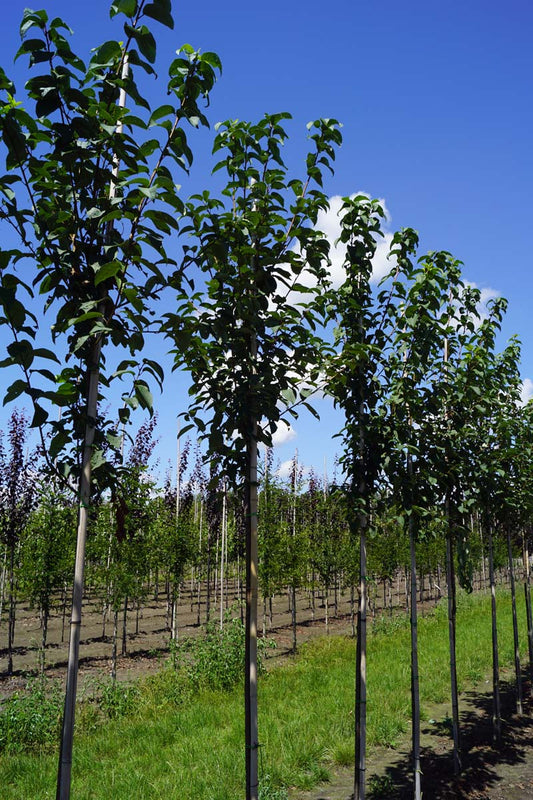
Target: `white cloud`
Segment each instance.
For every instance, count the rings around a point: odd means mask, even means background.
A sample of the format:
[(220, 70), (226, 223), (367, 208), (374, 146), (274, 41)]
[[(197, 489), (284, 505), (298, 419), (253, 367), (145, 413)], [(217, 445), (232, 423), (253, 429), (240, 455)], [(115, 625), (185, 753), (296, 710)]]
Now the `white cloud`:
[(293, 458), (282, 462), (276, 471), (276, 475), (282, 478), (288, 478), (290, 475), (293, 468), (294, 462)]
[(298, 435), (292, 425), (281, 422), (274, 433), (272, 438), (272, 442), (274, 447), (283, 445), (292, 440)]
[[(276, 470), (276, 475), (282, 479), (286, 479), (290, 477), (292, 472), (294, 468), (294, 458), (292, 458), (281, 462), (281, 463)], [(303, 476), (304, 478), (310, 474), (310, 468), (299, 463), (298, 464), (298, 474)]]
[(533, 381), (527, 377), (522, 384), (521, 390), (520, 405), (525, 406), (533, 397)]

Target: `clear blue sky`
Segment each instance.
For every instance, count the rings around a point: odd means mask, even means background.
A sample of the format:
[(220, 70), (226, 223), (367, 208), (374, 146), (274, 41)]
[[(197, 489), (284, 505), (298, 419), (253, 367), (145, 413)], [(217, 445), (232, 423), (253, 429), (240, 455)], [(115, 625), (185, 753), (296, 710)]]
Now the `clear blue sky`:
[[(272, 0), (267, 4), (204, 1), (173, 3), (177, 28), (172, 33), (161, 29), (160, 46), (161, 65), (183, 41), (220, 54), (224, 72), (213, 94), (209, 117), (212, 122), (229, 118), (254, 119), (266, 112), (288, 110), (294, 115), (287, 159), (296, 166), (305, 151), (305, 123), (320, 116), (337, 117), (343, 124), (344, 144), (338, 156), (336, 174), (325, 187), (331, 195), (347, 195), (359, 190), (384, 198), (392, 218), (391, 227), (413, 226), (421, 235), (421, 250), (446, 249), (465, 262), (465, 278), (510, 300), (503, 338), (517, 332), (523, 343), (523, 378), (533, 378), (533, 350), (530, 327), (533, 269), (530, 240), (533, 169), (533, 46), (533, 6), (524, 0), (480, 0), (433, 2), (418, 0), (367, 2), (339, 0), (328, 5), (310, 0)], [(74, 49), (83, 56), (96, 44), (117, 35), (117, 24), (108, 20), (108, 0), (93, 0), (92, 4), (51, 0), (33, 7), (46, 7), (51, 15), (63, 17), (75, 31)], [(331, 434), (340, 423), (326, 401), (319, 402), (322, 423), (302, 419), (295, 423), (296, 438), (277, 449), (280, 460), (289, 459), (297, 446), (302, 460), (321, 469), (324, 455), (332, 456)], [(22, 88), (22, 58), (12, 70), (12, 57), (18, 45), (18, 25), (26, 2), (10, 0), (3, 7), (0, 34), (0, 63)], [(161, 462), (174, 457), (173, 423), (184, 384), (170, 375), (163, 399), (156, 401), (160, 410)], [(210, 185), (207, 138), (200, 136), (192, 180), (184, 186), (184, 194)]]

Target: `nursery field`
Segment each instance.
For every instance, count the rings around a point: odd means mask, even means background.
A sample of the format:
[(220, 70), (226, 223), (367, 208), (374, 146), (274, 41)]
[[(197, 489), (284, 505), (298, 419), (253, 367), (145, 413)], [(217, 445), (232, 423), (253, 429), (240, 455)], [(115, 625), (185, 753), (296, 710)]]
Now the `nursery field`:
[[(42, 652), (42, 619), (36, 607), (25, 601), (19, 602), (14, 638), (12, 675), (7, 674), (7, 647), (0, 647), (0, 695), (7, 695), (24, 686), (27, 676), (38, 672), (43, 665), (47, 676), (62, 678), (68, 657), (68, 602), (70, 598), (66, 595), (54, 597), (47, 626), (46, 653)], [(123, 680), (158, 669), (162, 660), (167, 657), (171, 638), (168, 594), (161, 590), (158, 597), (145, 597), (142, 602), (132, 601), (121, 608), (117, 638), (117, 678)], [(340, 589), (330, 592), (327, 617), (324, 592), (320, 590), (313, 592), (301, 589), (296, 592), (296, 639), (299, 644), (326, 633), (353, 635), (356, 610), (349, 591)], [(113, 620), (104, 595), (90, 588), (84, 601), (83, 625), (80, 644), (80, 681), (96, 676), (109, 676), (112, 668), (113, 636)], [(293, 652), (291, 593), (274, 595), (261, 605), (260, 624), (262, 635), (275, 640), (276, 647), (265, 652), (266, 658), (275, 662)], [(182, 586), (177, 609), (177, 629), (179, 639), (202, 635), (205, 629), (207, 589), (205, 581), (191, 589), (186, 581)], [(371, 621), (396, 613), (408, 613), (408, 601), (406, 597), (406, 575), (398, 573), (392, 581), (372, 580), (369, 594), (369, 612)], [(226, 579), (223, 595), (223, 615), (239, 616), (242, 605), (242, 588), (237, 576)], [(433, 608), (442, 594), (436, 583), (436, 576), (427, 576), (418, 581), (418, 603), (422, 613)], [(213, 583), (210, 617), (215, 622), (220, 621), (220, 598)], [(487, 581), (480, 572), (474, 580), (477, 589), (486, 588)], [(508, 583), (508, 572), (502, 569), (498, 577), (501, 585)], [(5, 619), (0, 631), (6, 635)]]
[[(2, 404), (16, 403), (0, 434), (0, 776), (4, 800), (82, 799), (295, 800), (311, 790), (341, 800), (354, 789), (354, 798), (496, 798), (505, 782), (507, 800), (526, 799), (531, 699), (521, 662), (533, 663), (530, 557), (533, 546), (533, 398), (521, 372), (521, 341), (515, 333), (505, 342), (507, 299), (480, 284), (438, 235), (410, 227), (411, 210), (394, 233), (386, 203), (360, 190), (361, 176), (333, 184), (343, 125), (335, 116), (316, 117), (302, 129), (304, 149), (292, 137), (291, 113), (282, 109), (257, 116), (254, 86), (254, 120), (211, 117), (223, 60), (213, 50), (175, 44), (172, 0), (109, 0), (109, 26), (100, 45), (45, 10), (23, 10), (13, 78), (0, 66), (0, 319)], [(292, 420), (313, 448), (278, 463), (277, 447), (295, 438)], [(172, 454), (163, 477), (156, 460), (158, 441)], [(363, 79), (374, 97), (377, 85), (373, 70)], [(344, 71), (351, 83), (365, 76), (351, 67)]]
[[(77, 798), (170, 798), (229, 800), (239, 796), (243, 780), (241, 687), (217, 688), (204, 657), (202, 678), (196, 678), (189, 659), (179, 653), (176, 659), (159, 665), (160, 669), (130, 685), (122, 684), (114, 706), (86, 698), (79, 707), (73, 790)], [(511, 681), (503, 684), (504, 743), (501, 750), (491, 750), (489, 674), (491, 659), (489, 595), (482, 592), (459, 595), (457, 647), (464, 771), (458, 782), (452, 780), (448, 696), (449, 691), (447, 621), (442, 602), (420, 620), (420, 687), (422, 707), (422, 767), (429, 797), (497, 798), (502, 764), (507, 767), (506, 798), (528, 798), (526, 756), (531, 743), (530, 708), (528, 700), (524, 715), (508, 721), (515, 707), (515, 691)], [(353, 762), (354, 642), (349, 636), (329, 635), (304, 643), (299, 654), (271, 667), (259, 682), (259, 707), (261, 738), (261, 798), (348, 798), (350, 766)], [(407, 741), (410, 721), (409, 627), (406, 615), (385, 616), (378, 614), (368, 642), (369, 726), (369, 797), (412, 797)], [(1, 758), (0, 773), (5, 798), (41, 799), (54, 797), (56, 755), (53, 741), (26, 749), (13, 738)], [(509, 592), (502, 588), (497, 595), (501, 665), (510, 666), (513, 659), (512, 617)], [(513, 795), (508, 787), (517, 769), (523, 793)], [(214, 657), (228, 659), (228, 639)], [(524, 616), (523, 602), (518, 602), (519, 620)], [(522, 656), (527, 650), (525, 636), (521, 638)], [(320, 789), (310, 790), (325, 780), (331, 780)]]

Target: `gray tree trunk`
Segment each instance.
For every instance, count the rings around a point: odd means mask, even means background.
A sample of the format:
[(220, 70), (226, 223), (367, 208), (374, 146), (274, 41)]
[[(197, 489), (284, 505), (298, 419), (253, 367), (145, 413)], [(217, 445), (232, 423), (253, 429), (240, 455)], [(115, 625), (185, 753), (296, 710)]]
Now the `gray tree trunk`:
[(246, 771), (246, 800), (258, 800), (258, 745), (257, 682), (257, 630), (258, 596), (258, 552), (257, 529), (258, 499), (257, 442), (257, 421), (252, 422), (252, 432), (247, 446), (246, 507), (246, 595), (245, 646), (245, 749)]
[(487, 525), (487, 532), (489, 563), (489, 577), (491, 597), (492, 645), (493, 683), (493, 713), (492, 717), (493, 727), (493, 741), (496, 746), (499, 746), (501, 739), (501, 711), (499, 681), (499, 659), (497, 629), (497, 614), (495, 590), (494, 563), (492, 530), (490, 525)]
[(448, 500), (447, 501), (447, 513), (448, 527), (446, 549), (446, 564), (448, 599), (448, 618), (449, 640), (450, 672), (452, 711), (453, 755), (454, 774), (458, 775), (461, 771), (459, 714), (456, 657), (456, 593), (454, 559)]
[(517, 714), (522, 716), (523, 710), (522, 681), (521, 672), (518, 626), (516, 604), (516, 591), (512, 553), (512, 549), (511, 538), (509, 529), (507, 529), (507, 543), (509, 567), (509, 573), (511, 586), (512, 608), (514, 652), (516, 683), (516, 696)]
[(421, 775), (420, 752), (420, 701), (418, 655), (418, 632), (417, 609), (417, 575), (416, 562), (414, 520), (411, 513), (409, 521), (410, 568), (411, 572), (411, 611), (410, 618), (411, 640), (411, 690), (412, 724), (413, 772), (414, 794), (414, 800), (421, 800)]

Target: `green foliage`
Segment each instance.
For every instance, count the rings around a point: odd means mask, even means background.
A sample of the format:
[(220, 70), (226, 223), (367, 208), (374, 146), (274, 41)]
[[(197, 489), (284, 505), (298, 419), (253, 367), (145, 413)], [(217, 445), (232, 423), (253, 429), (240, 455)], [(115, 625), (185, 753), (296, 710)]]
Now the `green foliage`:
[[(244, 626), (240, 618), (231, 618), (231, 612), (227, 612), (222, 629), (218, 624), (210, 623), (206, 626), (205, 635), (188, 641), (183, 645), (184, 661), (190, 679), (194, 685), (208, 687), (217, 690), (230, 690), (244, 678), (245, 632)], [(272, 642), (261, 639), (258, 643), (258, 674), (265, 673), (261, 656), (267, 647), (274, 646)]]
[(99, 708), (107, 718), (112, 719), (132, 714), (136, 711), (140, 697), (140, 690), (138, 686), (134, 684), (128, 684), (116, 681), (109, 681), (97, 685), (97, 703)]
[(62, 694), (59, 685), (40, 678), (28, 682), (25, 692), (17, 692), (3, 701), (0, 710), (0, 750), (9, 753), (18, 752), (28, 749), (48, 749), (55, 748), (60, 729), (63, 706)]
[[(175, 262), (167, 252), (167, 238), (176, 228), (175, 216), (183, 207), (177, 193), (177, 172), (188, 169), (193, 159), (184, 127), (208, 124), (201, 107), (213, 86), (220, 63), (213, 53), (200, 54), (186, 44), (169, 66), (168, 102), (153, 109), (137, 83), (138, 70), (155, 79), (156, 41), (150, 25), (173, 26), (170, 0), (113, 0), (110, 14), (125, 16), (123, 42), (107, 41), (93, 49), (88, 65), (71, 49), (68, 26), (59, 18), (49, 19), (45, 11), (25, 10), (21, 27), (22, 42), (16, 57), (27, 57), (32, 75), (26, 83), (26, 96), (19, 102), (12, 84), (2, 71), (0, 83), (0, 133), (3, 144), (5, 172), (0, 178), (0, 221), (13, 229), (18, 244), (0, 252), (0, 322), (11, 337), (2, 366), (18, 366), (21, 375), (6, 389), (6, 402), (26, 393), (33, 407), (32, 426), (41, 428), (41, 443), (47, 445), (48, 465), (60, 478), (79, 471), (77, 450), (87, 424), (97, 429), (92, 462), (102, 486), (116, 481), (116, 465), (104, 455), (117, 439), (115, 418), (87, 419), (85, 408), (91, 373), (100, 375), (100, 401), (112, 380), (128, 380), (130, 386), (124, 390), (120, 421), (125, 424), (134, 408), (152, 409), (151, 381), (160, 385), (163, 376), (159, 363), (138, 356), (144, 345), (144, 332), (155, 316), (152, 304), (166, 281), (165, 271), (173, 268)], [(52, 336), (57, 353), (68, 355), (63, 363), (55, 352), (38, 345), (40, 320), (29, 310), (26, 300), (35, 296), (51, 317)], [(100, 357), (108, 343), (122, 352), (115, 360)], [(63, 408), (61, 421), (50, 414), (51, 404)], [(22, 281), (19, 263), (26, 265), (27, 282)]]
[(368, 783), (369, 797), (373, 800), (378, 800), (381, 798), (388, 798), (394, 789), (393, 779), (387, 775), (371, 775)]
[(306, 397), (312, 390), (300, 392), (303, 380), (311, 386), (319, 379), (319, 341), (313, 333), (321, 313), (307, 301), (326, 277), (328, 242), (315, 227), (319, 211), (327, 207), (326, 196), (312, 185), (321, 183), (323, 168), (330, 169), (341, 136), (336, 120), (319, 120), (310, 125), (311, 152), (307, 155), (305, 180), (290, 179), (280, 151), (287, 137), (284, 125), (289, 113), (267, 115), (256, 124), (229, 120), (219, 125), (212, 150), (223, 156), (213, 169), (225, 172), (226, 186), (220, 198), (214, 198), (207, 191), (190, 199), (181, 231), (192, 237), (185, 251), (184, 267), (200, 267), (206, 290), (181, 303), (175, 313), (167, 314), (167, 332), (174, 344), (175, 365), (185, 364), (191, 372), (193, 399), (186, 416), (208, 442), (209, 452), (218, 456), (224, 472), (234, 479), (243, 471), (250, 435), (268, 445), (281, 419), (280, 400), (292, 410), (297, 399), (306, 404)]
[(259, 790), (259, 795), (258, 793), (259, 800), (288, 800), (288, 794), (286, 789), (273, 786), (271, 776), (267, 774), (260, 779)]

